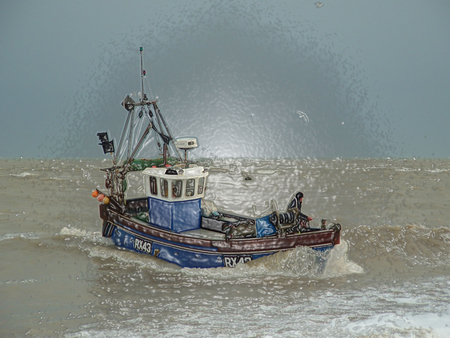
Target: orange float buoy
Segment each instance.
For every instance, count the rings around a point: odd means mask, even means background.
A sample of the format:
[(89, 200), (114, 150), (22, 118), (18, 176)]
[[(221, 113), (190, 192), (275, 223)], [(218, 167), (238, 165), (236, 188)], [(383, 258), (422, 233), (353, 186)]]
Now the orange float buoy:
[(109, 204), (110, 200), (110, 198), (106, 196), (105, 196), (103, 200), (104, 205), (105, 204)]
[(101, 202), (104, 200), (105, 196), (104, 194), (99, 194), (101, 195), (98, 195), (97, 199), (100, 203)]
[(97, 198), (99, 194), (98, 190), (94, 190), (92, 193), (92, 197)]

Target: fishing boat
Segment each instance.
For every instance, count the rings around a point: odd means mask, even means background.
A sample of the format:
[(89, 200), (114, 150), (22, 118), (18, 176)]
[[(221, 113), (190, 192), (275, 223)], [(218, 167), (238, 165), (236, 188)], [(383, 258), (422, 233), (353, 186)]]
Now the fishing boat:
[[(174, 139), (155, 99), (150, 101), (144, 91), (143, 47), (140, 51), (141, 67), (141, 93), (136, 101), (128, 94), (121, 104), (128, 113), (117, 151), (107, 132), (97, 133), (104, 153), (113, 155), (112, 166), (101, 170), (106, 173), (105, 189), (96, 188), (92, 194), (100, 203), (100, 217), (103, 221), (102, 235), (111, 239), (117, 246), (156, 257), (183, 267), (202, 268), (231, 267), (282, 251), (291, 250), (300, 246), (307, 246), (317, 250), (328, 251), (340, 242), (340, 225), (322, 221), (320, 227), (312, 227), (307, 216), (301, 213), (302, 192), (294, 193), (285, 211), (281, 212), (274, 206), (258, 217), (251, 217), (218, 210), (213, 201), (205, 199), (207, 181), (209, 173), (208, 168), (188, 160), (187, 152), (198, 146), (197, 138), (190, 137)], [(143, 196), (136, 198), (127, 198), (127, 175), (135, 171), (142, 176)], [(156, 140), (163, 157), (154, 159), (139, 158), (140, 149), (150, 146), (149, 139)]]

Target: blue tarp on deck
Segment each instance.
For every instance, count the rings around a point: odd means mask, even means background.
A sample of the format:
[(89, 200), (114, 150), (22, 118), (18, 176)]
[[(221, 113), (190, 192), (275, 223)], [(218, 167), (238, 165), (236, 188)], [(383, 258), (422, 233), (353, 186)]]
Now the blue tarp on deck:
[(256, 225), (257, 237), (263, 237), (275, 234), (277, 232), (276, 229), (269, 220), (270, 214), (266, 216), (261, 218), (257, 218), (256, 221)]
[(199, 199), (173, 202), (165, 201), (149, 197), (149, 220), (151, 224), (177, 232), (181, 232), (200, 228), (201, 220), (201, 200)]

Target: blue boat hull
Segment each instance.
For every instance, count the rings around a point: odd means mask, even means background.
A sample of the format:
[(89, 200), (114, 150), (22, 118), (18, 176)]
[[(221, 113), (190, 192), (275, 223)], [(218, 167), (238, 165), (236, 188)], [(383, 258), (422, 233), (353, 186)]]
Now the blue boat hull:
[[(110, 231), (110, 236), (115, 245), (134, 251), (151, 255), (182, 267), (193, 268), (203, 268), (234, 267), (240, 263), (244, 263), (269, 255), (276, 253), (277, 251), (252, 253), (238, 253), (234, 254), (219, 252), (213, 248), (198, 247), (190, 245), (182, 245), (168, 241), (164, 241), (147, 235), (138, 233), (132, 230), (115, 226), (108, 224)], [(323, 247), (313, 248), (322, 251), (327, 251), (334, 247), (332, 245)]]

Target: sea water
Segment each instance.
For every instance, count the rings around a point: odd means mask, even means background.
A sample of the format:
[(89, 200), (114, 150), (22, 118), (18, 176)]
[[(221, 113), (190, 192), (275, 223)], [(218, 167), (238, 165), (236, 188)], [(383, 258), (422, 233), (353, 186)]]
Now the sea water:
[[(321, 218), (342, 224), (341, 243), (330, 252), (325, 263), (313, 249), (302, 248), (265, 257), (232, 269), (185, 269), (150, 256), (116, 248), (109, 239), (102, 238), (97, 200), (91, 197), (92, 189), (103, 187), (104, 175), (98, 168), (111, 166), (109, 160), (22, 160), (0, 160), (0, 337), (7, 337), (189, 337), (450, 337), (450, 212), (448, 207), (450, 182), (450, 160), (426, 159), (276, 159), (216, 159), (209, 164), (210, 174), (206, 194), (220, 209), (253, 216), (261, 214), (273, 204), (283, 211), (292, 194), (300, 190), (305, 194), (302, 211), (314, 218), (313, 225), (319, 226)], [(139, 174), (129, 178), (129, 197), (142, 195)]]

